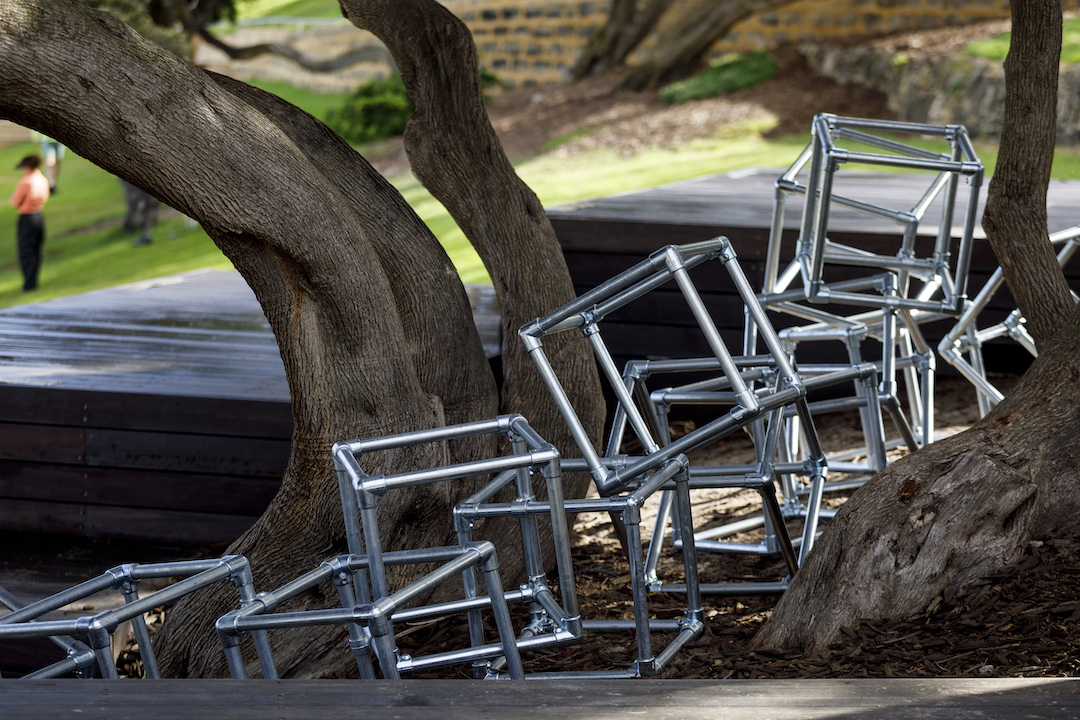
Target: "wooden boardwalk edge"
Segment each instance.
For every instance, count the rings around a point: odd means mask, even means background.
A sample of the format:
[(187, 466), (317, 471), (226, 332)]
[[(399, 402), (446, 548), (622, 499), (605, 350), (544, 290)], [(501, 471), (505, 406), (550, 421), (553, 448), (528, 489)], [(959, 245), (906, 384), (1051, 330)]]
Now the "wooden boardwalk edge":
[(957, 679), (738, 680), (728, 681), (663, 680), (540, 680), (521, 683), (453, 680), (366, 681), (324, 680), (140, 680), (94, 681), (65, 680), (0, 682), (0, 716), (7, 718), (107, 718), (111, 720), (193, 718), (237, 719), (242, 718), (437, 718), (441, 720), (500, 717), (621, 718), (640, 715), (655, 720), (710, 718), (738, 720), (812, 720), (818, 718), (944, 719), (991, 718), (1074, 718), (1080, 715), (1080, 682), (1066, 678)]

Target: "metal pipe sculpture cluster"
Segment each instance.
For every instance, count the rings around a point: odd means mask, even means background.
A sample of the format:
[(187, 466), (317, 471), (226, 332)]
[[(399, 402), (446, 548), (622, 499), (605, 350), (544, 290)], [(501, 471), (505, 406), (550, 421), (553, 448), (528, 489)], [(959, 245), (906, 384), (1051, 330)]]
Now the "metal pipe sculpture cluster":
[[(238, 587), (237, 607), (218, 619), (215, 628), (233, 677), (244, 678), (255, 665), (266, 679), (279, 676), (268, 634), (327, 625), (344, 627), (360, 678), (390, 678), (467, 664), (475, 677), (650, 677), (661, 673), (680, 650), (705, 632), (702, 595), (782, 593), (815, 542), (824, 491), (855, 486), (886, 465), (888, 446), (918, 447), (933, 440), (934, 354), (919, 329), (927, 321), (954, 318), (955, 325), (937, 351), (975, 385), (983, 412), (1001, 397), (985, 376), (980, 349), (989, 338), (1011, 336), (1034, 352), (1018, 312), (993, 327), (978, 331), (975, 322), (1001, 283), (1000, 270), (972, 301), (965, 294), (983, 169), (963, 129), (818, 115), (810, 144), (778, 181), (764, 280), (759, 292), (748, 281), (727, 238), (665, 248), (518, 332), (577, 447), (556, 449), (520, 415), (338, 444), (333, 450), (349, 550), (275, 590), (256, 592), (244, 558), (115, 567), (100, 577), (28, 606), (0, 589), (0, 603), (13, 611), (0, 618), (0, 638), (48, 637), (66, 650), (68, 658), (29, 677), (116, 675), (111, 636), (121, 623), (132, 620), (148, 677), (158, 676), (143, 612), (224, 579)], [(605, 320), (614, 312), (674, 285), (708, 354), (702, 358), (632, 360), (620, 371), (603, 338)], [(568, 516), (585, 513), (610, 515), (627, 552), (632, 618), (583, 618), (576, 589)], [(448, 494), (481, 477), (488, 482), (456, 505), (446, 522), (456, 533), (455, 545), (389, 550), (379, 527), (379, 500), (394, 492), (443, 483)], [(545, 341), (557, 333), (576, 333), (591, 347), (602, 376), (618, 403), (607, 438), (591, 436), (546, 354)], [(914, 208), (894, 211), (835, 191), (845, 162), (933, 172), (927, 191)], [(528, 672), (525, 658), (534, 650), (576, 644), (589, 634), (632, 633), (637, 649), (620, 668), (584, 673)], [(366, 456), (379, 452), (494, 434), (509, 452), (481, 460), (376, 476), (364, 471)], [(888, 257), (828, 238), (829, 215), (833, 204), (893, 220), (902, 227), (900, 249)], [(691, 276), (724, 270), (746, 309), (741, 355), (730, 352)], [(699, 576), (698, 551), (774, 556), (783, 559), (786, 577), (755, 582), (704, 582)], [(751, 489), (761, 501), (758, 517), (696, 533), (692, 500), (702, 489)], [(469, 632), (467, 645), (414, 658), (401, 652), (396, 641), (402, 623), (460, 615)], [(814, 417), (842, 410), (858, 410), (867, 447), (847, 455), (827, 455), (815, 430)], [(693, 453), (739, 431), (753, 438), (755, 461), (741, 465), (712, 466), (691, 462)], [(121, 591), (125, 606), (72, 621), (44, 621), (45, 614), (107, 587)], [(289, 601), (325, 583), (334, 585), (341, 607), (321, 610), (281, 610)], [(713, 419), (673, 439), (668, 416), (676, 404), (707, 407)], [(509, 549), (474, 536), (483, 519), (515, 519), (519, 529)], [(791, 195), (804, 197), (803, 216), (793, 256), (784, 259), (784, 211)], [(800, 344), (835, 341), (844, 347), (834, 363), (798, 363)], [(938, 232), (929, 254), (919, 257), (918, 226), (936, 200), (942, 209)], [(589, 472), (597, 497), (564, 498), (561, 475), (567, 471)], [(668, 593), (684, 599), (680, 618), (657, 620), (649, 610), (650, 593)], [(508, 590), (497, 558), (511, 550), (524, 558), (524, 582)], [(898, 134), (944, 139), (949, 149), (942, 154), (899, 142)], [(1066, 263), (1080, 241), (1079, 227), (1051, 236)], [(660, 578), (665, 545), (681, 554), (681, 569), (671, 578)], [(140, 578), (184, 578), (142, 597), (136, 591)], [(959, 236), (952, 231), (961, 179), (969, 186)], [(387, 568), (421, 566), (402, 587), (395, 587)], [(791, 315), (806, 323), (776, 332), (768, 313)], [(762, 531), (754, 543), (722, 539), (758, 527)], [(882, 356), (864, 359), (863, 341), (878, 339)], [(891, 417), (901, 437), (886, 441), (883, 410)], [(656, 522), (643, 528), (642, 507), (655, 502)], [(549, 582), (545, 558), (554, 557), (556, 584)], [(254, 659), (240, 651), (245, 637), (253, 638)], [(906, 408), (896, 389), (901, 372), (907, 389)], [(842, 141), (874, 150), (844, 148)]]

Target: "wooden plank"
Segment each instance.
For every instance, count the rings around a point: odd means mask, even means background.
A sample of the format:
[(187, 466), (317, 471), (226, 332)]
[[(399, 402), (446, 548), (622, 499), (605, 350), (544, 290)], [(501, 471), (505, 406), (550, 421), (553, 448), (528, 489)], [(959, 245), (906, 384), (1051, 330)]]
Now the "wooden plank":
[(292, 433), (291, 407), (289, 402), (238, 400), (129, 393), (119, 389), (101, 392), (58, 388), (0, 384), (0, 422), (97, 427), (119, 429), (151, 429), (169, 432), (220, 434), (253, 437), (290, 438)]
[[(140, 470), (0, 461), (0, 498), (70, 503), (81, 505), (109, 505), (133, 508), (163, 508), (172, 510), (257, 516), (265, 509), (280, 485), (279, 478), (254, 478), (215, 474), (186, 474)], [(0, 516), (5, 512), (0, 505)]]
[(350, 717), (439, 719), (478, 718), (625, 718), (628, 713), (657, 719), (784, 720), (869, 716), (883, 720), (906, 720), (915, 717), (931, 720), (1014, 720), (1021, 717), (1072, 718), (1080, 711), (1080, 686), (1076, 679), (1036, 679), (956, 679), (683, 681), (561, 680), (515, 683), (447, 680), (389, 681), (297, 680), (245, 680), (40, 681), (0, 683), (0, 708), (8, 718), (108, 717), (112, 720), (211, 717), (226, 719), (303, 718), (309, 720)]
[(173, 395), (288, 402), (288, 390), (280, 357), (273, 335), (252, 292), (236, 272), (203, 271), (6, 309), (0, 313), (0, 346), (5, 349), (0, 365), (0, 381), (13, 384)]
[(252, 476), (280, 477), (289, 457), (290, 442), (286, 440), (199, 435), (169, 434), (123, 430), (87, 429), (86, 434), (86, 463), (91, 466), (161, 470), (180, 472), (226, 474)]
[(0, 460), (23, 460), (75, 464), (84, 462), (86, 454), (85, 439), (85, 431), (79, 428), (51, 427), (44, 431), (40, 427), (9, 423), (0, 423)]
[(17, 532), (73, 534), (91, 538), (111, 538), (173, 543), (184, 545), (217, 544), (231, 542), (254, 523), (254, 516), (169, 511), (164, 509), (131, 508), (46, 502), (31, 500), (4, 499), (0, 519), (0, 530)]

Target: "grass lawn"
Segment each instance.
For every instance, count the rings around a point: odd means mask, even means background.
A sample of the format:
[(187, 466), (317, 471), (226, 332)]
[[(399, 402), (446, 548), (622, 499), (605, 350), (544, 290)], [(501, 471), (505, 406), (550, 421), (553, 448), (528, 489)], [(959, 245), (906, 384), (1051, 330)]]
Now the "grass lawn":
[(8, 171), (0, 173), (0, 192), (4, 199), (0, 214), (0, 232), (8, 235), (0, 244), (0, 303), (3, 307), (207, 267), (230, 268), (231, 264), (197, 225), (192, 227), (175, 213), (159, 222), (150, 245), (132, 247), (133, 235), (122, 233), (120, 227), (125, 211), (123, 191), (117, 179), (69, 150), (62, 164), (57, 191), (45, 208), (46, 234), (39, 288), (32, 293), (22, 294), (22, 277), (18, 268), (14, 238), (17, 213), (7, 202), (21, 173), (12, 169), (20, 157), (37, 151), (37, 145), (25, 143), (0, 150), (0, 167)]
[(336, 0), (242, 0), (236, 4), (238, 20), (268, 16), (299, 17), (321, 18), (326, 17), (342, 17), (340, 6)]
[[(230, 268), (231, 264), (197, 225), (174, 213), (164, 213), (151, 245), (132, 247), (133, 236), (123, 234), (119, 228), (126, 209), (119, 181), (69, 150), (63, 164), (59, 191), (46, 208), (47, 237), (39, 289), (23, 296), (14, 245), (15, 211), (5, 202), (0, 205), (0, 233), (8, 233), (8, 240), (0, 240), (0, 307), (33, 301), (202, 268)], [(742, 133), (689, 142), (673, 150), (649, 149), (627, 159), (607, 150), (572, 158), (554, 158), (543, 155), (517, 164), (518, 173), (548, 207), (753, 166), (785, 168), (792, 162), (808, 141), (806, 135), (765, 142), (753, 128)], [(479, 258), (444, 208), (410, 175), (389, 178), (448, 251), (465, 283), (489, 282)], [(344, 96), (324, 96), (277, 83), (259, 83), (262, 88), (281, 95), (320, 118)], [(1059, 150), (1052, 174), (1059, 179), (1080, 179), (1080, 148)], [(34, 144), (25, 143), (0, 150), (0, 168), (12, 168), (22, 155), (38, 151)], [(0, 174), (0, 196), (9, 197), (20, 173), (12, 169)], [(996, 159), (996, 145), (979, 144), (979, 153), (990, 175)]]

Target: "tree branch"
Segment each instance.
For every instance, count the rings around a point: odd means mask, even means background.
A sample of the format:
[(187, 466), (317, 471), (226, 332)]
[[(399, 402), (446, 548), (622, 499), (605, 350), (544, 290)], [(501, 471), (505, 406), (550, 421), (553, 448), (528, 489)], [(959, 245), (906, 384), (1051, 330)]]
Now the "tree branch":
[(397, 74), (397, 68), (392, 56), (383, 45), (373, 44), (353, 49), (327, 60), (314, 60), (288, 45), (281, 43), (265, 43), (242, 47), (233, 46), (223, 41), (204, 26), (199, 25), (190, 30), (210, 45), (220, 50), (233, 60), (246, 60), (268, 54), (279, 56), (289, 60), (309, 71), (319, 73), (330, 73), (364, 62), (388, 64), (392, 74)]

